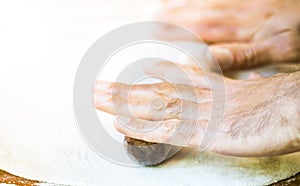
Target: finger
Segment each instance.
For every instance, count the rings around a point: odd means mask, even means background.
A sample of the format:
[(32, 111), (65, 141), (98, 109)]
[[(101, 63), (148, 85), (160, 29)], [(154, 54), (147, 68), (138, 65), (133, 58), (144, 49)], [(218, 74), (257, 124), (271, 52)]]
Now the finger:
[[(220, 23), (209, 22), (209, 20), (205, 20), (203, 21), (199, 20), (196, 22), (190, 23), (186, 23), (170, 22), (183, 27), (184, 27), (193, 33), (188, 32), (185, 30), (180, 29), (176, 27), (163, 26), (159, 27), (152, 31), (153, 35), (157, 38), (168, 40), (180, 40), (203, 41), (207, 43), (226, 42), (249, 41), (253, 29), (247, 31), (247, 29), (242, 26), (238, 26), (237, 23), (229, 23), (225, 24), (227, 21), (219, 22)], [(232, 20), (230, 17), (228, 20)]]
[[(133, 118), (128, 118), (122, 117), (114, 120), (114, 126), (118, 131), (126, 136), (150, 142), (159, 143), (171, 144), (171, 145), (191, 147), (201, 147), (206, 134), (207, 133), (208, 121), (206, 120), (195, 121), (183, 120), (177, 120), (177, 119), (162, 121), (152, 121), (144, 120)], [(238, 156), (258, 156), (262, 154), (255, 154), (255, 152), (260, 152), (259, 148), (264, 148), (261, 144), (261, 138), (257, 137), (253, 137), (244, 139), (231, 138), (233, 137), (228, 134), (223, 132), (215, 131), (216, 137), (208, 147), (206, 150), (209, 150), (220, 154)], [(253, 144), (253, 143), (258, 145), (251, 145), (245, 149), (245, 139), (246, 143)]]
[(152, 76), (157, 76), (161, 78), (176, 84), (184, 84), (192, 86), (197, 86), (203, 88), (209, 89), (209, 83), (206, 78), (205, 73), (201, 70), (199, 66), (196, 66), (196, 64), (188, 65), (184, 65), (178, 64), (171, 62), (160, 62), (156, 63), (150, 63), (144, 64), (144, 68), (143, 68), (145, 73)]
[(210, 48), (213, 55), (217, 60), (223, 70), (232, 69), (239, 69), (251, 67), (263, 64), (273, 63), (292, 62), (298, 61), (300, 57), (299, 50), (300, 47), (299, 42), (295, 42), (295, 36), (291, 30), (282, 30), (277, 33), (273, 36), (262, 40), (251, 43), (239, 43), (216, 45), (210, 47)]
[[(233, 80), (229, 78), (222, 76), (218, 74), (207, 71), (202, 71), (200, 67), (195, 64), (182, 65), (180, 64), (169, 62), (161, 62), (157, 63), (150, 63), (144, 65), (144, 70), (146, 74), (153, 76), (157, 76), (169, 80), (173, 83), (190, 85), (198, 91), (202, 91), (205, 94), (203, 89), (213, 90), (218, 90), (225, 83), (229, 84), (233, 82)], [(201, 103), (207, 100), (207, 97), (199, 94), (200, 98), (201, 98), (198, 102)], [(196, 102), (194, 98), (192, 101)], [(193, 90), (185, 89), (191, 91)], [(189, 100), (191, 99), (183, 98)], [(203, 101), (202, 100), (203, 97)]]
[(164, 100), (159, 98), (153, 99), (150, 97), (142, 99), (138, 98), (129, 100), (122, 97), (114, 97), (110, 94), (104, 94), (100, 91), (96, 91), (94, 101), (95, 107), (98, 109), (111, 114), (130, 117), (135, 117), (143, 119), (154, 120), (180, 119), (186, 119), (196, 120), (200, 118), (205, 118), (210, 117), (211, 102), (201, 104), (184, 100), (177, 98), (169, 98)]
[(166, 120), (168, 121), (150, 121), (133, 118), (124, 118), (122, 119), (117, 119), (114, 121), (114, 125), (117, 130), (127, 136), (134, 138), (152, 142), (161, 143), (165, 143), (180, 146), (190, 146), (199, 147), (206, 128), (208, 123), (206, 120), (200, 121)]
[(214, 68), (218, 68), (217, 65), (221, 65), (220, 66), (222, 70), (226, 70), (241, 69), (255, 66), (267, 63), (267, 61), (265, 58), (266, 53), (267, 49), (265, 46), (260, 44), (235, 43), (233, 44), (227, 44), (211, 46), (210, 49), (212, 56), (216, 59), (217, 63), (211, 63), (213, 69)]
[[(163, 9), (157, 18), (160, 20), (169, 22), (186, 27), (202, 39), (208, 43), (219, 42), (246, 41), (250, 39), (250, 36), (253, 31), (252, 27), (253, 28), (251, 20), (253, 20), (253, 16), (249, 16), (248, 13), (242, 14), (243, 10), (246, 10), (250, 7), (245, 5), (246, 3), (223, 4), (209, 3), (190, 2), (180, 6)], [(187, 34), (185, 34), (175, 27), (171, 28), (167, 26), (157, 30), (157, 36), (165, 39), (188, 40), (194, 39), (194, 37), (191, 37)], [(252, 25), (249, 27), (248, 25)]]
[(99, 96), (106, 94), (112, 98), (113, 96), (116, 97), (129, 100), (133, 99), (151, 99), (151, 100), (159, 98), (159, 99), (166, 100), (172, 98), (177, 98), (193, 102), (200, 103), (211, 102), (211, 91), (207, 89), (180, 84), (172, 84), (175, 82), (165, 82), (154, 84), (142, 84), (130, 85), (121, 83), (117, 83), (101, 81), (97, 81), (95, 84), (95, 92), (99, 94)]

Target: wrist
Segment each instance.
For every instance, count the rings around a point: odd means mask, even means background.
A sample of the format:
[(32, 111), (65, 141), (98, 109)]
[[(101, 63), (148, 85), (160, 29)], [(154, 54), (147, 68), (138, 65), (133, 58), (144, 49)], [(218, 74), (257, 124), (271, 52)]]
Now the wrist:
[(300, 90), (300, 71), (292, 73), (286, 74), (286, 77), (281, 80), (281, 87), (282, 87), (280, 91), (284, 91), (285, 93), (280, 96), (283, 97), (278, 99), (278, 100), (283, 99), (281, 100), (285, 100), (278, 105), (281, 109), (280, 108), (282, 115), (286, 120), (285, 122), (283, 119), (282, 124), (286, 122), (289, 126), (291, 130), (289, 134), (291, 139), (291, 142), (290, 147), (292, 151), (299, 151), (300, 149)]

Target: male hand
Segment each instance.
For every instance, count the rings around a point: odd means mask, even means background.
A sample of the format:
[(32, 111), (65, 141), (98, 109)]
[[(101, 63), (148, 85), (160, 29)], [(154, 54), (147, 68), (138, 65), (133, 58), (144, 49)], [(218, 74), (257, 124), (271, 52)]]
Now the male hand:
[[(228, 70), (246, 68), (263, 64), (273, 63), (294, 62), (300, 62), (300, 1), (296, 0), (254, 0), (250, 1), (234, 0), (214, 0), (206, 1), (178, 1), (180, 4), (174, 7), (174, 1), (167, 1), (164, 8), (158, 16), (158, 20), (169, 22), (184, 26), (192, 31), (209, 44), (211, 44), (210, 49), (223, 70)], [(169, 39), (190, 39), (184, 38), (176, 33), (172, 34), (172, 31), (167, 28), (162, 30), (156, 34)]]
[[(213, 99), (211, 87), (220, 87), (218, 86), (209, 86), (202, 72), (190, 66), (178, 65), (168, 62), (162, 62), (145, 68), (148, 74), (170, 77), (175, 84), (164, 83), (131, 85), (107, 82), (96, 82), (94, 102), (96, 108), (105, 112), (115, 115), (123, 119), (115, 121), (116, 129), (127, 136), (152, 142), (165, 143), (176, 145), (182, 145), (181, 139), (186, 139), (186, 134), (192, 137), (184, 146), (200, 147), (202, 140), (211, 117)], [(220, 124), (219, 130), (215, 131), (217, 135), (208, 150), (223, 154), (242, 156), (266, 156), (284, 154), (300, 150), (300, 112), (299, 108), (300, 102), (299, 90), (300, 86), (300, 71), (288, 74), (279, 74), (272, 77), (249, 80), (233, 80), (213, 74), (209, 74), (213, 85), (224, 84), (225, 88), (224, 94), (225, 102), (224, 116)], [(177, 75), (178, 67), (186, 72), (191, 77), (193, 84), (186, 81)]]

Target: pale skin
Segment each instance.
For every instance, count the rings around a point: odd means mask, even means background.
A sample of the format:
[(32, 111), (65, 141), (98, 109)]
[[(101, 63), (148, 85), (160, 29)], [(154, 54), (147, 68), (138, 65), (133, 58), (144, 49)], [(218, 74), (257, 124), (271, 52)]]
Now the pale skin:
[[(280, 74), (267, 78), (261, 78), (249, 80), (233, 80), (225, 78), (225, 85), (226, 89), (225, 96), (225, 112), (218, 135), (211, 145), (208, 150), (223, 154), (239, 156), (267, 156), (284, 154), (300, 150), (300, 111), (299, 107), (300, 103), (300, 70), (299, 72)], [(197, 125), (197, 130), (193, 134), (191, 139), (185, 146), (199, 147), (207, 125), (210, 119), (210, 110), (212, 105), (211, 91), (204, 82), (205, 82), (203, 74), (196, 69), (192, 74), (191, 69), (183, 66), (188, 73), (193, 75), (194, 83), (200, 87), (196, 87), (180, 84), (172, 85), (165, 83), (146, 85), (130, 85), (100, 81), (96, 83), (94, 103), (96, 108), (105, 112), (119, 116), (124, 117), (121, 124), (117, 119), (114, 124), (116, 129), (127, 136), (153, 142), (166, 143), (177, 145), (182, 142), (169, 140), (168, 138), (176, 133), (175, 128), (179, 126), (187, 128), (192, 124)], [(162, 113), (151, 114), (151, 102), (159, 98), (164, 101), (163, 106), (166, 112)], [(172, 63), (166, 62), (162, 62), (161, 66), (154, 69), (156, 75), (161, 72), (156, 69), (163, 68), (172, 70)], [(145, 131), (131, 130), (131, 128), (143, 130), (155, 126), (160, 126), (154, 130)], [(180, 97), (175, 93), (175, 89), (182, 90)], [(131, 113), (126, 109), (125, 104), (129, 106)], [(195, 117), (194, 113), (198, 113), (197, 120), (193, 120)], [(195, 92), (195, 88), (197, 93), (191, 95), (190, 92)], [(127, 90), (131, 90), (129, 96)], [(182, 83), (190, 84), (187, 81)], [(185, 112), (181, 111), (182, 107)]]
[[(189, 1), (183, 0), (179, 6), (175, 7), (170, 5), (174, 1), (166, 1), (165, 7), (158, 16), (158, 20), (174, 23), (188, 28), (205, 41), (211, 44), (211, 50), (214, 54), (223, 70), (228, 70), (246, 68), (263, 64), (275, 63), (296, 62), (300, 61), (300, 21), (299, 17), (300, 1), (296, 0), (254, 0), (250, 1), (236, 0), (208, 0)], [(177, 34), (173, 36), (170, 30), (162, 30), (160, 33), (162, 37), (175, 38), (186, 39)]]
[[(223, 117), (219, 124), (220, 128), (216, 131), (217, 135), (210, 145), (207, 150), (226, 155), (243, 156), (267, 156), (280, 155), (300, 151), (300, 71), (278, 74), (267, 78), (258, 77), (247, 80), (234, 80), (214, 74), (204, 74), (201, 70), (190, 64), (180, 65), (169, 62), (161, 62), (145, 68), (147, 74), (167, 77), (171, 77), (173, 83), (167, 83), (132, 85), (99, 81), (95, 85), (94, 104), (97, 109), (124, 118), (115, 121), (114, 125), (117, 130), (127, 136), (147, 141), (194, 147), (199, 147), (207, 126), (211, 120), (212, 104), (212, 92), (217, 86), (209, 86), (204, 75), (208, 76), (213, 79), (213, 85), (224, 84), (225, 88), (224, 94), (225, 108)], [(188, 3), (183, 6), (170, 8), (161, 15), (161, 19), (170, 20), (180, 25), (180, 20), (185, 26), (193, 30), (207, 42), (212, 43), (211, 50), (224, 70), (244, 68), (260, 64), (294, 62), (300, 59), (299, 44), (300, 46), (299, 16), (297, 17), (300, 5), (297, 1), (289, 0), (285, 1), (275, 0), (263, 1), (268, 8), (261, 8), (261, 1), (232, 1), (214, 1), (210, 3)], [(191, 138), (184, 144), (179, 140), (185, 135), (175, 129), (179, 128), (185, 129)], [(224, 56), (224, 50), (220, 56), (216, 47), (228, 50), (232, 56), (230, 64), (228, 64), (228, 56)], [(178, 68), (187, 73), (192, 81), (188, 81), (176, 74)], [(255, 13), (248, 11), (249, 7), (255, 8)], [(283, 24), (275, 24), (276, 20), (283, 20)], [(153, 128), (146, 132), (142, 129)], [(259, 26), (254, 28), (257, 22), (259, 22)], [(213, 32), (204, 32), (211, 29)]]

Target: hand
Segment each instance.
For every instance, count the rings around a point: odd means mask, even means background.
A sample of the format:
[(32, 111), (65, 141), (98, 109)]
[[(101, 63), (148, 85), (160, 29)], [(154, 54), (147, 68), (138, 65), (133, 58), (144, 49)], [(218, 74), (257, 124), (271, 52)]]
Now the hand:
[[(299, 92), (300, 84), (300, 72), (288, 74), (280, 74), (276, 76), (245, 81), (233, 80), (215, 75), (211, 75), (215, 80), (214, 84), (220, 83), (224, 83), (226, 89), (225, 94), (225, 107), (224, 116), (220, 124), (220, 130), (216, 131), (217, 136), (211, 145), (209, 146), (209, 150), (217, 153), (240, 156), (266, 156), (283, 154), (300, 150), (300, 111), (298, 106), (300, 105), (300, 96)], [(131, 85), (107, 82), (97, 82), (95, 86), (94, 103), (97, 109), (116, 115), (123, 120), (115, 120), (115, 128), (119, 131), (127, 136), (148, 141), (162, 143), (167, 143), (175, 145), (182, 145), (182, 139), (186, 139), (186, 135), (191, 135), (191, 139), (184, 146), (199, 147), (210, 119), (213, 100), (211, 95), (212, 91), (206, 82), (203, 73), (188, 66), (179, 66), (188, 73), (195, 83), (194, 86), (188, 85), (163, 83), (143, 85)], [(163, 62), (148, 68), (148, 73), (165, 76), (174, 77), (174, 75), (165, 73), (176, 72), (174, 64), (167, 62)], [(177, 78), (178, 82), (186, 83), (183, 79)], [(181, 93), (180, 97), (176, 91)], [(172, 80), (176, 82), (176, 78)], [(182, 128), (184, 132), (180, 131)]]
[[(250, 1), (222, 0), (216, 0), (214, 1), (181, 1), (180, 6), (174, 7), (170, 7), (171, 3), (166, 3), (164, 8), (158, 16), (159, 20), (173, 23), (185, 26), (211, 45), (210, 49), (223, 70), (228, 70), (246, 68), (253, 66), (270, 63), (295, 62), (300, 62), (300, 1), (296, 0), (254, 0)], [(172, 34), (172, 30), (163, 30), (157, 34), (170, 39), (190, 39), (188, 38), (183, 38), (177, 33)]]

